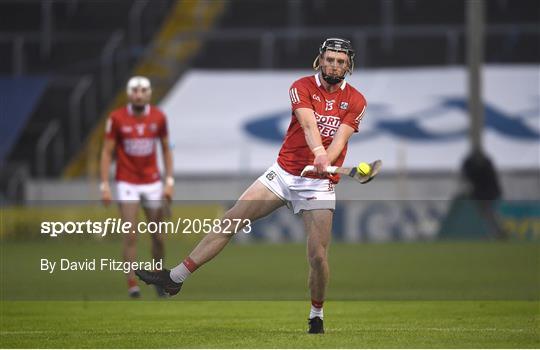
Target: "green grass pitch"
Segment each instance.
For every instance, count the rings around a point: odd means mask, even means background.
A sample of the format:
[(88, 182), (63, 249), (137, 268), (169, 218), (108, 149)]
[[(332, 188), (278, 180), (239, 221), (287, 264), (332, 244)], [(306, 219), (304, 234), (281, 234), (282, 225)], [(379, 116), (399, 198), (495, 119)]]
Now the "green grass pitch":
[(344, 347), (393, 348), (411, 347), (418, 348), (488, 348), (539, 347), (538, 304), (534, 302), (500, 301), (330, 301), (327, 306), (326, 335), (305, 335), (306, 302), (297, 301), (195, 301), (87, 302), (9, 302), (3, 305), (2, 329), (0, 347), (68, 347), (189, 348), (197, 347), (252, 348), (340, 348)]
[[(1, 242), (0, 347), (155, 348), (345, 348), (540, 348), (540, 245), (533, 243), (456, 242), (385, 244), (333, 244), (330, 251), (331, 278), (325, 310), (326, 335), (305, 335), (309, 304), (306, 283), (307, 265), (304, 246), (299, 244), (279, 244), (231, 245), (211, 263), (200, 269), (185, 285), (180, 295), (166, 300), (158, 300), (150, 287), (142, 286), (143, 298), (137, 301), (127, 301), (125, 283), (121, 272), (59, 272), (52, 275), (39, 271), (39, 258), (120, 257), (120, 241), (48, 240), (48, 242)], [(168, 267), (186, 254), (196, 241), (167, 241)], [(140, 247), (141, 258), (148, 258), (147, 240)]]

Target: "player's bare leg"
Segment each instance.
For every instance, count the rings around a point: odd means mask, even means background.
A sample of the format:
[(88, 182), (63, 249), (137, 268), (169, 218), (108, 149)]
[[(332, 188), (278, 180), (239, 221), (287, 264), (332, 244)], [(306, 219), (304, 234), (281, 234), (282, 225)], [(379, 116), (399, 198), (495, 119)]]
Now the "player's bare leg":
[[(132, 232), (124, 235), (123, 257), (124, 261), (131, 262), (136, 260), (137, 252), (136, 254), (137, 237), (138, 233), (136, 231), (138, 220), (139, 203), (135, 201), (127, 201), (119, 203), (119, 207), (122, 221), (131, 223)], [(128, 285), (130, 296), (135, 297), (139, 297), (140, 293), (139, 287), (137, 285), (136, 278), (134, 272), (130, 271), (127, 276)]]
[[(163, 234), (160, 232), (156, 232), (158, 233), (150, 234), (151, 238), (152, 244), (151, 250), (152, 256), (155, 261), (163, 261), (164, 255), (164, 247)], [(144, 212), (148, 222), (153, 222), (158, 223), (163, 220), (163, 212), (161, 207), (155, 208), (144, 207)], [(159, 286), (155, 286), (158, 297), (167, 297), (165, 290)]]
[[(248, 219), (252, 222), (271, 213), (278, 208), (284, 205), (283, 201), (267, 188), (260, 181), (255, 181), (242, 195), (232, 208), (225, 213), (223, 219)], [(225, 247), (235, 233), (219, 233), (210, 233), (204, 237), (190, 254), (189, 256), (199, 267), (213, 258)], [(222, 225), (223, 230), (226, 225)]]
[[(183, 262), (169, 271), (165, 269), (161, 272), (157, 273), (141, 270), (136, 271), (137, 276), (147, 283), (162, 286), (170, 295), (174, 295), (179, 292), (184, 281), (193, 271), (216, 256), (227, 244), (233, 236), (235, 232), (227, 233), (222, 231), (229, 225), (222, 224), (221, 228), (221, 232), (207, 234), (199, 243), (190, 254)], [(252, 222), (267, 215), (285, 204), (282, 200), (257, 180), (249, 187), (231, 209), (229, 209), (222, 219), (248, 219)], [(243, 226), (238, 226), (238, 230), (242, 230)]]
[[(158, 233), (150, 235), (152, 240), (152, 246), (151, 251), (153, 259), (156, 261), (162, 260), (164, 257), (164, 245), (163, 236), (160, 231)], [(148, 222), (153, 222), (158, 223), (162, 221), (162, 212), (161, 208), (152, 208), (144, 207), (144, 212)]]
[(322, 322), (323, 316), (323, 304), (329, 277), (329, 268), (327, 254), (331, 236), (331, 232), (333, 212), (327, 209), (318, 210), (302, 211), (302, 217), (307, 237), (307, 254), (309, 265), (309, 276), (308, 280), (311, 296), (310, 327), (309, 333), (324, 333)]

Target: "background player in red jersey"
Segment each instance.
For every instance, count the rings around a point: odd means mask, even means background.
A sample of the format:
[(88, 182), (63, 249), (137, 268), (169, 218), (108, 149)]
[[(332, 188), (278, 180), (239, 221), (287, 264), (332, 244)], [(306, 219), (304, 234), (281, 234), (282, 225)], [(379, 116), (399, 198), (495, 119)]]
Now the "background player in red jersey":
[[(293, 83), (289, 91), (292, 108), (291, 122), (277, 160), (267, 171), (244, 192), (234, 206), (225, 214), (225, 218), (255, 220), (265, 216), (285, 204), (302, 217), (307, 238), (307, 250), (310, 269), (309, 274), (309, 285), (312, 302), (309, 320), (309, 333), (323, 333), (323, 305), (329, 274), (327, 251), (330, 240), (335, 198), (334, 185), (340, 177), (327, 175), (324, 170), (330, 165), (342, 166), (346, 153), (348, 140), (354, 132), (358, 132), (358, 125), (366, 106), (365, 98), (344, 80), (346, 74), (352, 72), (355, 54), (349, 41), (336, 38), (331, 38), (324, 41), (314, 62), (315, 75), (302, 78)], [(206, 235), (185, 260), (170, 271), (165, 269), (158, 272), (137, 270), (136, 274), (146, 283), (160, 285), (171, 295), (178, 293), (185, 279), (197, 268), (217, 255), (230, 240), (234, 232), (224, 232), (223, 227), (221, 233)], [(308, 178), (300, 176), (302, 169), (311, 164), (316, 167), (318, 174)]]
[[(173, 169), (172, 157), (169, 146), (166, 117), (157, 107), (150, 105), (151, 93), (150, 81), (146, 77), (137, 76), (130, 79), (127, 85), (128, 105), (113, 111), (107, 121), (105, 139), (101, 155), (101, 181), (100, 188), (103, 202), (107, 205), (112, 201), (111, 188), (109, 184), (109, 171), (112, 160), (113, 152), (116, 151), (116, 168), (117, 194), (121, 216), (124, 221), (132, 223), (132, 227), (136, 228), (139, 205), (141, 201), (148, 222), (159, 222), (162, 218), (162, 197), (171, 200), (173, 192), (174, 180), (172, 173)], [(136, 250), (137, 232), (125, 235), (124, 241), (123, 256), (125, 261), (136, 261)], [(164, 252), (162, 237), (158, 234), (152, 234), (152, 257), (157, 261), (163, 258)], [(156, 139), (160, 139), (165, 167), (165, 186), (163, 187), (158, 169), (156, 151)], [(127, 274), (129, 295), (133, 297), (140, 297), (140, 291), (133, 271)], [(166, 295), (161, 287), (156, 286), (158, 295), (162, 296)]]

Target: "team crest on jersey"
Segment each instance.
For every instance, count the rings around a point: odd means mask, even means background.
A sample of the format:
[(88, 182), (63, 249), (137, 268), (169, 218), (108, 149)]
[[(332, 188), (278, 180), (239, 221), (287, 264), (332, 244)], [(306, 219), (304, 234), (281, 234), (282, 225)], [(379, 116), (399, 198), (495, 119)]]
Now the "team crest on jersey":
[(122, 132), (125, 133), (131, 133), (132, 131), (132, 127), (130, 126), (123, 126), (121, 129)]
[(317, 101), (320, 102), (321, 102), (321, 98), (318, 96), (319, 95), (313, 94), (312, 98)]
[(341, 102), (340, 105), (340, 109), (345, 110), (348, 108), (348, 103), (346, 102)]
[(156, 132), (158, 127), (157, 128), (157, 124), (155, 123), (151, 123), (149, 126), (150, 131), (152, 132)]
[(139, 135), (143, 135), (145, 127), (145, 125), (143, 124), (137, 124), (136, 127), (136, 129)]
[(276, 173), (274, 171), (270, 171), (270, 172), (266, 174), (266, 178), (270, 181), (271, 181), (276, 177)]

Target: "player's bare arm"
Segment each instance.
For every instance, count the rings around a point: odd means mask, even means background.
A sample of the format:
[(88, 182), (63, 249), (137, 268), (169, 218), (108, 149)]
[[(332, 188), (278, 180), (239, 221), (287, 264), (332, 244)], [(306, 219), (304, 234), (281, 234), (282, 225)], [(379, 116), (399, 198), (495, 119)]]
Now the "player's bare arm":
[(327, 152), (323, 146), (321, 137), (313, 110), (308, 108), (297, 108), (294, 112), (304, 132), (307, 144), (315, 156), (313, 164), (321, 175), (324, 172), (327, 166), (331, 165), (331, 164), (328, 158)]
[(112, 200), (112, 195), (110, 186), (109, 181), (109, 172), (112, 161), (113, 155), (114, 150), (117, 142), (113, 139), (109, 139), (105, 138), (103, 146), (101, 153), (100, 170), (100, 179), (101, 177), (100, 189), (102, 201), (106, 206), (109, 205)]
[(172, 151), (171, 153), (170, 145), (168, 137), (161, 137), (161, 144), (164, 163), (165, 173), (165, 184), (163, 192), (163, 197), (168, 200), (172, 200), (173, 193), (174, 189), (173, 164)]
[(332, 142), (329, 146), (326, 151), (327, 151), (328, 158), (331, 164), (333, 164), (339, 156), (350, 138), (354, 134), (354, 129), (350, 126), (346, 124), (341, 124), (338, 129), (334, 137)]

